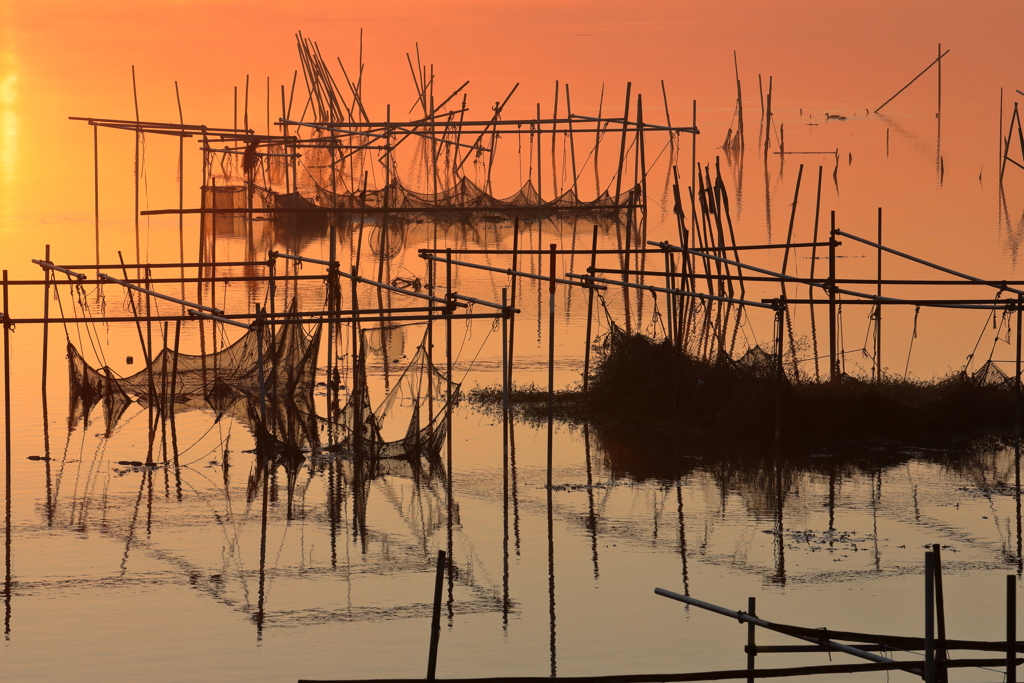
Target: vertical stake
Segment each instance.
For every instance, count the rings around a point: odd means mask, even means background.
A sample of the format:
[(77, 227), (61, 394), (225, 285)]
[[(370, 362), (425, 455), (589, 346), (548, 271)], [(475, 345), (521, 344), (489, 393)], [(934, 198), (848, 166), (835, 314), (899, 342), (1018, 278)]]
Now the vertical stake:
[[(875, 325), (875, 363), (876, 381), (881, 381), (882, 377), (882, 363), (881, 359), (882, 345), (882, 307), (879, 302), (875, 308), (875, 314), (876, 318)], [(877, 254), (877, 282), (876, 293), (880, 298), (882, 294), (882, 207), (878, 207), (877, 230), (877, 241), (878, 245)]]
[(936, 683), (934, 628), (935, 605), (934, 596), (934, 586), (935, 558), (933, 552), (925, 552), (925, 683)]
[(1022, 367), (1021, 363), (1022, 357), (1022, 323), (1024, 323), (1024, 295), (1018, 294), (1016, 305), (1016, 331), (1015, 364), (1014, 414), (1015, 434), (1017, 439), (1020, 440), (1021, 410), (1021, 379)]
[[(590, 356), (592, 336), (592, 328), (593, 308), (595, 292), (593, 286), (588, 289), (588, 308), (587, 319), (584, 363), (583, 376), (583, 391), (585, 397), (589, 388)], [(596, 266), (596, 254), (598, 239), (598, 225), (594, 223), (593, 230), (591, 261), (587, 274), (594, 275), (594, 270)]]
[[(44, 291), (43, 321), (42, 348), (42, 388), (43, 396), (45, 397), (46, 391), (48, 364), (48, 322), (50, 291), (51, 269), (44, 269), (44, 276), (45, 280)], [(45, 247), (45, 255), (44, 260), (50, 264), (50, 246), (48, 243)]]
[(427, 680), (435, 680), (437, 657), (437, 651), (441, 629), (440, 623), (441, 605), (446, 562), (446, 554), (444, 550), (439, 550), (436, 565), (435, 581), (431, 630), (428, 660)]
[(1005, 683), (1016, 683), (1016, 583), (1016, 576), (1010, 573), (1006, 578), (1006, 606), (1007, 610), (1006, 619), (1006, 672)]
[(776, 367), (775, 408), (775, 435), (774, 440), (777, 449), (780, 444), (782, 435), (782, 391), (784, 380), (783, 353), (784, 346), (785, 314), (786, 307), (785, 298), (775, 299), (776, 329), (775, 341), (776, 349), (775, 357)]
[(3, 320), (4, 400), (5, 449), (5, 580), (4, 588), (5, 600), (5, 634), (9, 639), (11, 615), (12, 583), (12, 481), (11, 461), (12, 457), (11, 427), (10, 356), (10, 348), (9, 337), (10, 331), (8, 271), (3, 269), (2, 276)]
[(940, 549), (940, 544), (936, 543), (931, 546), (934, 557), (934, 586), (937, 634), (936, 649), (938, 665), (937, 676), (940, 681), (945, 682), (948, 678), (948, 672), (943, 663), (949, 658), (946, 649), (946, 629), (944, 607), (944, 596), (942, 580), (942, 569)]
[[(748, 621), (747, 645), (746, 649), (747, 657), (747, 670), (752, 671), (756, 668), (755, 658), (757, 654), (756, 645), (756, 627), (754, 623)], [(756, 615), (756, 597), (748, 597), (748, 614), (754, 618)], [(754, 683), (755, 677), (751, 675), (747, 679), (747, 683)]]
[(554, 337), (555, 315), (555, 282), (557, 253), (555, 244), (550, 244), (549, 311), (549, 359), (548, 376), (549, 384), (548, 407), (547, 461), (547, 487), (550, 493), (552, 485), (553, 451), (553, 420), (554, 398), (554, 352), (555, 346)]
[[(92, 160), (93, 186), (93, 208), (95, 224), (96, 238), (96, 265), (99, 265), (99, 126), (92, 124)], [(999, 125), (1000, 130), (1003, 126)], [(1000, 140), (1002, 134), (1000, 131)]]
[(830, 381), (836, 381), (838, 377), (837, 340), (836, 291), (836, 249), (837, 243), (836, 238), (835, 211), (833, 210), (830, 215), (831, 226), (829, 244), (829, 271), (828, 280), (829, 312), (829, 339)]

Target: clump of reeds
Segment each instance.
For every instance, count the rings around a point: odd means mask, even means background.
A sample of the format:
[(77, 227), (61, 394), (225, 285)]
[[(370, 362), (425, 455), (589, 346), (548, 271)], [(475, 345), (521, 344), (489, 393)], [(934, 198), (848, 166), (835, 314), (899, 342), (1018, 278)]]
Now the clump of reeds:
[[(778, 404), (783, 438), (788, 450), (893, 445), (960, 447), (980, 439), (1010, 435), (1014, 422), (1014, 390), (1009, 382), (985, 382), (960, 371), (928, 382), (889, 377), (869, 382), (846, 376), (832, 382), (780, 381), (774, 357), (755, 348), (739, 359), (724, 357), (712, 360), (695, 358), (667, 342), (615, 330), (599, 342), (586, 396), (580, 388), (558, 392), (555, 397), (555, 418), (565, 422), (598, 425), (607, 440), (688, 444), (687, 452), (698, 446), (748, 446), (758, 450), (773, 445)], [(515, 388), (510, 400), (517, 417), (539, 422), (547, 418), (547, 391), (533, 386)], [(501, 406), (500, 388), (474, 391), (470, 398), (474, 403)]]

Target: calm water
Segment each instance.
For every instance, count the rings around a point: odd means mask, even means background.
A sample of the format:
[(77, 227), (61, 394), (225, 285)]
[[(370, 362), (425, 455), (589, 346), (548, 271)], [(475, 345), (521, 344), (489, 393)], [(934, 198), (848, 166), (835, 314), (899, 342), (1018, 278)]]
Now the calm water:
[[(131, 406), (108, 438), (99, 410), (89, 424), (69, 420), (63, 328), (51, 326), (47, 385), (41, 390), (41, 329), (24, 323), (13, 333), (11, 595), (6, 604), (2, 667), (10, 680), (280, 680), (424, 675), (436, 550), (451, 549), (456, 571), (446, 586), (438, 674), (444, 677), (669, 672), (743, 667), (745, 628), (653, 595), (656, 585), (740, 610), (752, 595), (766, 619), (805, 625), (914, 635), (923, 629), (923, 546), (941, 543), (950, 637), (1002, 638), (1004, 574), (1021, 572), (1021, 536), (1013, 453), (999, 448), (972, 456), (903, 446), (851, 456), (786, 457), (778, 468), (730, 457), (692, 458), (662, 469), (656, 454), (612, 444), (599, 433), (556, 427), (551, 517), (545, 492), (547, 429), (514, 424), (514, 462), (505, 494), (501, 422), (463, 402), (454, 413), (450, 499), (445, 479), (396, 470), (360, 483), (345, 460), (311, 460), (273, 480), (261, 568), (261, 505), (250, 493), (253, 439), (244, 420), (191, 410), (175, 416), (179, 467), (136, 468), (118, 462), (145, 460), (150, 443), (146, 408)], [(366, 97), (373, 119), (402, 118), (415, 102), (405, 52), (435, 65), (440, 99), (469, 79), (469, 110), (481, 119), (520, 81), (505, 113), (511, 119), (552, 113), (555, 82), (571, 84), (574, 112), (621, 116), (627, 80), (644, 96), (645, 121), (664, 123), (663, 79), (673, 125), (688, 125), (697, 100), (697, 161), (713, 168), (720, 155), (739, 243), (784, 241), (802, 163), (793, 239), (810, 240), (820, 165), (822, 227), (833, 209), (840, 228), (871, 238), (882, 206), (886, 244), (984, 278), (1014, 279), (1024, 203), (1024, 171), (1010, 165), (998, 191), (999, 88), (1004, 88), (1003, 125), (1012, 113), (1020, 11), (1015, 4), (829, 7), (793, 2), (769, 11), (743, 3), (693, 8), (566, 3), (501, 11), (450, 2), (430, 7), (289, 9), (185, 4), (155, 11), (112, 2), (85, 10), (60, 4), (0, 5), (0, 235), (11, 278), (36, 278), (46, 243), (59, 264), (93, 259), (93, 151), (90, 127), (66, 116), (134, 118), (130, 66), (136, 66), (142, 120), (177, 121), (174, 80), (181, 89), (185, 121), (229, 127), (250, 74), (250, 121), (264, 132), (269, 75), (273, 117), (297, 67), (292, 29), (317, 39), (327, 62), (358, 63), (359, 28), (365, 27)], [(924, 378), (1012, 358), (1010, 321), (978, 311), (939, 312), (887, 309), (882, 363), (890, 373)], [(134, 253), (133, 135), (103, 129), (100, 134), (101, 253), (105, 263)], [(466, 389), (500, 382), (501, 329), (479, 321), (453, 325), (454, 377)], [(546, 383), (547, 291), (528, 283), (520, 291), (515, 381)], [(584, 349), (585, 296), (559, 290), (556, 308), (556, 384), (577, 383)], [(143, 150), (142, 209), (177, 207), (178, 141), (148, 135)], [(126, 325), (71, 326), (66, 338), (123, 374), (139, 369), (138, 333)], [(651, 239), (675, 239), (667, 172), (674, 148), (653, 135), (648, 144)], [(221, 236), (217, 259), (262, 258), (268, 248), (297, 248), (314, 259), (329, 256), (323, 235), (274, 239), (261, 226), (255, 238)], [(420, 341), (424, 328), (411, 325), (388, 353), (367, 360), (375, 403)], [(510, 194), (535, 172), (528, 140), (502, 139), (495, 194)], [(847, 306), (842, 319), (847, 372), (868, 373), (868, 307)], [(178, 218), (154, 217), (141, 221), (142, 257), (153, 262), (178, 259)], [(508, 225), (488, 224), (436, 230), (440, 248), (511, 246)], [(524, 230), (524, 246), (590, 244), (590, 223), (565, 221)], [(737, 50), (748, 142), (742, 162), (721, 155), (736, 101), (732, 50)], [(391, 276), (425, 277), (416, 249), (435, 244), (432, 224), (407, 230)], [(504, 275), (457, 269), (453, 289), (496, 302), (510, 282)], [(776, 126), (767, 162), (758, 145), (759, 73), (765, 90), (771, 75)], [(934, 68), (875, 116), (873, 110), (934, 59), (938, 42), (952, 51), (943, 62), (941, 116)], [(584, 197), (610, 182), (617, 138), (606, 136), (598, 179), (589, 165), (579, 176)], [(874, 253), (850, 243), (841, 247), (840, 276), (873, 276)], [(240, 283), (215, 291), (227, 311), (250, 311), (265, 293)], [(200, 154), (194, 140), (185, 141), (185, 206), (199, 205)], [(37, 288), (13, 287), (11, 316), (39, 316), (43, 297)], [(740, 335), (740, 349), (771, 337), (771, 315), (752, 312)], [(542, 163), (549, 184), (552, 155), (566, 187), (564, 142), (544, 140)], [(760, 667), (827, 663), (827, 655), (764, 655)], [(84, 301), (93, 313), (122, 311), (120, 294), (105, 287), (102, 305), (90, 288)], [(931, 278), (925, 269), (885, 257), (886, 274)], [(655, 301), (646, 298), (634, 326), (656, 332)], [(197, 252), (198, 221), (189, 216), (183, 233), (187, 260)], [(410, 183), (422, 182), (422, 167), (410, 153), (398, 169)], [(198, 353), (199, 331), (185, 324), (181, 349)], [(683, 137), (675, 153), (688, 179), (690, 141)], [(957, 680), (999, 680), (1000, 673), (969, 670)], [(750, 262), (778, 269), (779, 254), (762, 252)], [(607, 309), (621, 324), (622, 301), (609, 291)], [(340, 261), (352, 262), (350, 235), (340, 241)], [(797, 334), (810, 338), (810, 321), (797, 311)], [(300, 294), (314, 306), (323, 296), (313, 285)], [(959, 296), (963, 289), (935, 288), (927, 296)], [(615, 245), (614, 230), (601, 229), (601, 246)], [(69, 312), (77, 305), (65, 290), (59, 302)], [(797, 258), (796, 273), (809, 273), (810, 260)], [(586, 266), (565, 257), (562, 273)], [(195, 29), (199, 10), (210, 30)], [(161, 434), (153, 457), (163, 463)], [(814, 372), (810, 350), (801, 368)]]

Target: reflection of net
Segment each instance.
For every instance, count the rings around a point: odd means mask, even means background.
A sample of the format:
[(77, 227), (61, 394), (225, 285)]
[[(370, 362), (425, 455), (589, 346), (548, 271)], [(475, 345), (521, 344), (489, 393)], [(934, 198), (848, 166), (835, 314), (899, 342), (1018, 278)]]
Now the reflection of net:
[[(370, 399), (365, 380), (365, 369), (360, 367), (354, 392), (337, 417), (329, 423), (324, 420), (324, 428), (327, 432), (328, 451), (345, 452), (382, 459), (413, 458), (423, 457), (431, 460), (438, 456), (447, 432), (446, 403), (449, 381), (431, 362), (425, 346), (421, 345), (386, 397), (375, 410), (369, 411)], [(457, 402), (460, 385), (451, 382), (453, 402)]]
[(385, 356), (391, 360), (398, 359), (404, 355), (406, 336), (406, 325), (388, 325), (374, 328), (364, 328), (363, 333), (363, 347), (368, 353), (379, 356)]
[(390, 261), (396, 258), (405, 249), (405, 229), (401, 223), (388, 223), (386, 231), (379, 226), (374, 227), (370, 236), (370, 248), (374, 257), (381, 258)]
[(618, 210), (631, 205), (634, 191), (628, 190), (614, 198), (606, 191), (593, 200), (584, 201), (571, 189), (552, 200), (543, 201), (530, 179), (517, 193), (505, 198), (498, 198), (490, 195), (464, 176), (452, 187), (433, 193), (422, 193), (406, 188), (397, 179), (385, 188), (358, 192), (335, 193), (324, 187), (317, 187), (317, 202), (324, 207), (353, 209), (385, 207), (385, 194), (388, 207), (407, 209), (448, 208), (490, 210), (499, 212), (503, 209), (529, 209), (576, 208), (582, 210)]

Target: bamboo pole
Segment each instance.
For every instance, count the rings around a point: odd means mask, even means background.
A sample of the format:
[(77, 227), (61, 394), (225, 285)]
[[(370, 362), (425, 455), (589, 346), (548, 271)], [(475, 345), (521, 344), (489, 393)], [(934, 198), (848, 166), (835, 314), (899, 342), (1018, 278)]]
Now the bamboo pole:
[[(747, 660), (747, 669), (752, 672), (756, 666), (756, 656), (758, 653), (756, 642), (756, 626), (753, 622), (747, 624), (747, 644), (746, 648)], [(748, 614), (756, 617), (756, 597), (748, 597)], [(747, 677), (748, 683), (753, 683), (756, 677), (752, 674)]]
[[(517, 271), (519, 252), (518, 246), (519, 242), (519, 222), (517, 217), (513, 223), (513, 234), (512, 267), (510, 291), (510, 306), (515, 308), (517, 297)], [(513, 314), (509, 324), (508, 379), (509, 387), (513, 386), (513, 380), (512, 376), (514, 364), (514, 355), (516, 318)]]
[(884, 107), (894, 99), (911, 85), (919, 78), (923, 75), (933, 66), (939, 63), (940, 61), (951, 50), (947, 50), (941, 54), (933, 61), (921, 72), (895, 94), (874, 110), (876, 114)]
[[(880, 382), (883, 376), (882, 361), (882, 309), (880, 305), (875, 310), (875, 346), (874, 350), (875, 360), (875, 379)], [(879, 245), (877, 252), (877, 278), (878, 282), (876, 290), (876, 296), (882, 297), (882, 225), (882, 207), (878, 207), (877, 218), (877, 230), (878, 236), (877, 241)]]
[(1024, 295), (1018, 294), (1016, 302), (1016, 328), (1015, 361), (1014, 406), (1014, 421), (1016, 438), (1019, 444), (1021, 433), (1021, 408), (1022, 400), (1021, 396), (1022, 350), (1022, 342), (1024, 322)]
[(437, 651), (441, 632), (441, 606), (446, 563), (446, 554), (444, 550), (438, 550), (436, 565), (432, 617), (427, 672), (426, 680), (435, 680), (436, 676)]
[[(583, 378), (583, 392), (585, 396), (588, 394), (590, 369), (590, 361), (592, 337), (593, 306), (594, 304), (594, 288), (588, 289), (588, 308), (585, 341), (585, 348)], [(592, 275), (596, 264), (598, 233), (598, 225), (594, 224), (593, 229), (591, 263), (587, 273)]]
[[(48, 363), (48, 327), (50, 290), (50, 286), (49, 282), (51, 277), (50, 271), (46, 269), (45, 274), (46, 283), (44, 286), (43, 323), (42, 338), (42, 391), (44, 396), (46, 395)], [(45, 261), (50, 262), (50, 246), (48, 243), (45, 247)]]
[(830, 369), (829, 373), (830, 381), (838, 381), (839, 375), (837, 352), (837, 338), (836, 281), (836, 243), (835, 210), (830, 213), (829, 265), (828, 288), (829, 320), (829, 349)]
[(935, 569), (934, 554), (930, 551), (925, 553), (925, 633), (924, 637), (925, 643), (924, 654), (925, 658), (924, 675), (925, 683), (936, 683), (935, 649), (934, 638), (934, 620), (935, 600), (934, 581)]
[(1009, 573), (1006, 577), (1006, 675), (1005, 679), (1006, 683), (1016, 683), (1017, 678), (1016, 673), (1017, 661), (1014, 656), (1016, 637), (1016, 576)]
[(934, 584), (937, 638), (936, 643), (937, 677), (941, 683), (945, 683), (948, 679), (944, 664), (949, 658), (945, 645), (946, 639), (946, 629), (944, 603), (944, 596), (942, 580), (942, 567), (940, 551), (940, 544), (936, 543), (931, 545), (934, 558)]
[(2, 270), (3, 321), (4, 401), (5, 449), (5, 581), (4, 585), (5, 603), (5, 635), (9, 636), (11, 628), (11, 611), (13, 579), (12, 573), (12, 439), (10, 373), (10, 329), (8, 271)]
[[(179, 210), (184, 210), (184, 138), (182, 135), (179, 139), (179, 159), (178, 180)], [(179, 260), (184, 265), (184, 214), (180, 212), (178, 221), (179, 235)], [(175, 91), (180, 123), (184, 126), (183, 112), (181, 104), (180, 94), (177, 81), (175, 81)], [(181, 290), (181, 298), (184, 299), (185, 294), (184, 283), (182, 283)], [(182, 264), (180, 274), (182, 278), (186, 275)], [(184, 307), (182, 309), (184, 313)]]
[(139, 186), (140, 178), (140, 152), (141, 134), (139, 108), (134, 64), (131, 68), (132, 74), (132, 81), (133, 95), (136, 117), (134, 169), (134, 219), (136, 262), (141, 262), (140, 237), (140, 216), (139, 212), (140, 208), (140, 190)]
[(551, 243), (550, 256), (549, 305), (548, 363), (548, 422), (547, 445), (547, 487), (550, 495), (552, 484), (553, 454), (554, 372), (554, 361), (555, 339), (554, 329), (555, 323), (555, 302), (556, 284), (555, 275), (557, 262), (556, 245)]
[(99, 207), (99, 170), (98, 147), (98, 126), (93, 126), (94, 158), (94, 222), (95, 244), (95, 255), (97, 267), (100, 262), (100, 230)]

